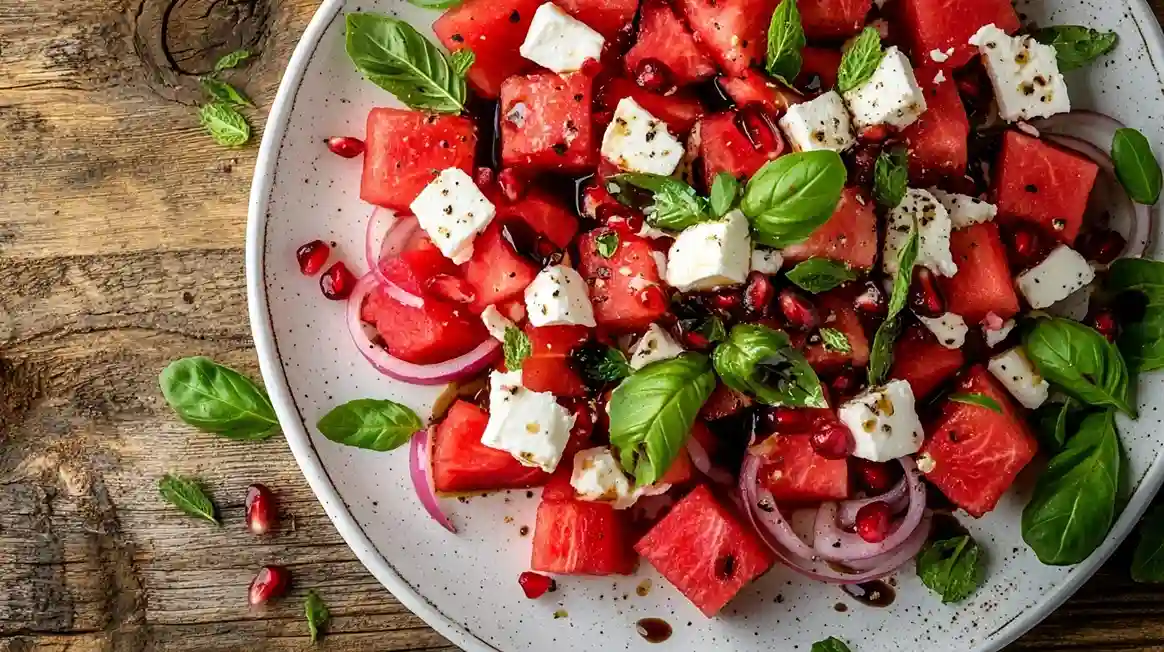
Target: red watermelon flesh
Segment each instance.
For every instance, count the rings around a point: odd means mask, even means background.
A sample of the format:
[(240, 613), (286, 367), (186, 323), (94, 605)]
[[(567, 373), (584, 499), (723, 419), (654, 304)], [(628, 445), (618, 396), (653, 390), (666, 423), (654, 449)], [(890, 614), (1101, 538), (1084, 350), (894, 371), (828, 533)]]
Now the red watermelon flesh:
[(509, 453), (484, 446), (480, 441), (488, 420), (488, 413), (466, 401), (457, 401), (449, 410), (445, 418), (435, 429), (431, 450), (432, 476), (436, 491), (446, 493), (495, 490), (538, 486), (546, 483), (550, 475), (539, 469), (522, 465)]
[(760, 482), (772, 493), (777, 502), (804, 503), (846, 499), (850, 497), (849, 474), (847, 459), (831, 460), (821, 456), (813, 448), (808, 434), (775, 434), (763, 443), (764, 461), (759, 473)]
[(937, 185), (944, 177), (960, 177), (965, 174), (968, 158), (969, 121), (952, 75), (937, 68), (928, 68), (916, 70), (917, 80), (926, 98), (927, 109), (918, 120), (903, 132), (909, 154), (910, 178), (914, 185), (920, 186)]
[(994, 171), (996, 201), (999, 209), (999, 219), (1005, 223), (1019, 220), (1034, 223), (1048, 233), (1053, 234), (1066, 244), (1072, 245), (1080, 230), (1090, 194), (1098, 173), (1098, 166), (1090, 160), (1078, 154), (1055, 146), (1012, 129), (1005, 134), (999, 159)]
[(364, 156), (360, 195), (364, 201), (398, 210), (408, 210), (411, 203), (444, 168), (457, 167), (471, 174), (477, 140), (476, 129), (471, 119), (455, 116), (439, 116), (393, 108), (374, 108), (369, 112), (366, 130), (366, 150)]
[(660, 0), (648, 0), (643, 5), (639, 23), (637, 40), (625, 56), (625, 67), (631, 79), (637, 75), (640, 63), (645, 59), (652, 59), (665, 65), (674, 84), (680, 86), (698, 82), (714, 76), (717, 70), (714, 61), (702, 51), (691, 34), (669, 4)]
[(501, 154), (503, 165), (539, 170), (581, 171), (591, 169), (598, 158), (592, 123), (592, 78), (579, 72), (562, 76), (552, 73), (538, 73), (529, 75), (509, 77), (502, 85), (500, 107)]
[[(969, 44), (970, 38), (983, 26), (993, 24), (1009, 33), (1015, 33), (1020, 27), (1019, 18), (1010, 0), (896, 0), (897, 27), (910, 48), (911, 58), (918, 67), (936, 64), (949, 69), (958, 68), (969, 62), (975, 53), (975, 48)], [(938, 61), (930, 53), (939, 52)]]
[(965, 362), (965, 357), (961, 349), (949, 349), (941, 345), (930, 331), (921, 325), (913, 325), (905, 333), (895, 344), (893, 362), (890, 372), (890, 377), (907, 381), (917, 399), (922, 400), (948, 380), (956, 375)]
[(948, 311), (962, 316), (969, 325), (980, 323), (991, 311), (1004, 320), (1017, 314), (1019, 305), (1006, 255), (997, 224), (988, 222), (956, 230), (951, 233), (951, 253), (959, 271), (954, 277), (939, 277), (938, 282)]
[(536, 65), (519, 55), (519, 47), (524, 40), (536, 9), (542, 4), (544, 0), (469, 0), (446, 11), (433, 23), (433, 31), (448, 51), (470, 48), (476, 57), (467, 74), (468, 80), (481, 96), (488, 98), (498, 98), (503, 83), (508, 77), (533, 69)]
[(866, 17), (872, 9), (872, 0), (799, 0), (798, 5), (805, 34), (809, 39), (826, 40), (843, 40), (858, 33), (864, 25)]
[(786, 247), (782, 252), (786, 261), (794, 263), (817, 257), (843, 262), (855, 268), (866, 269), (872, 268), (878, 253), (877, 225), (873, 200), (865, 195), (861, 189), (849, 186), (843, 192), (839, 203), (832, 217), (817, 229), (803, 242)]
[(768, 24), (779, 0), (679, 0), (677, 6), (684, 15), (695, 34), (696, 40), (714, 56), (728, 73), (741, 76), (753, 65), (762, 66), (765, 55)]

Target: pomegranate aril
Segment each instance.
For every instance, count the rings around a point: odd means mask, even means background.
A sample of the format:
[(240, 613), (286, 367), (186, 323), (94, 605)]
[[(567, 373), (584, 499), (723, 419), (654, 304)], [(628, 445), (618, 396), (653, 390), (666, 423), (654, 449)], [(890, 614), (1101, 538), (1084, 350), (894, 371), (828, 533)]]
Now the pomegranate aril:
[(881, 316), (885, 314), (887, 310), (887, 301), (884, 293), (876, 284), (871, 281), (866, 281), (864, 291), (855, 298), (854, 305), (855, 309), (862, 313), (871, 316)]
[(807, 432), (811, 425), (811, 421), (807, 412), (797, 409), (785, 407), (776, 407), (765, 411), (765, 425), (771, 425), (771, 431), (786, 434), (798, 434)]
[(869, 495), (877, 495), (882, 494), (890, 490), (898, 479), (893, 467), (886, 463), (873, 462), (859, 458), (854, 458), (850, 467), (854, 469), (857, 482)]
[(673, 86), (671, 71), (665, 64), (655, 58), (643, 58), (636, 67), (634, 79), (638, 86), (654, 93), (664, 94), (671, 90)]
[(519, 584), (527, 598), (536, 600), (555, 588), (555, 583), (553, 579), (545, 575), (528, 571), (520, 573), (518, 580)]
[(908, 297), (910, 309), (921, 317), (935, 318), (939, 317), (945, 313), (945, 302), (939, 291), (935, 275), (927, 268), (920, 266), (915, 266), (913, 270), (913, 276)]
[(329, 267), (320, 278), (320, 287), (324, 296), (331, 300), (346, 300), (350, 295), (357, 281), (356, 279), (343, 262), (338, 262)]
[(1006, 234), (1006, 243), (1009, 260), (1013, 269), (1025, 269), (1037, 263), (1043, 256), (1047, 240), (1036, 226), (1020, 222), (1010, 224)]
[(773, 119), (761, 105), (755, 104), (750, 104), (738, 110), (735, 119), (735, 125), (744, 135), (755, 150), (778, 156), (783, 150), (784, 142)]
[(826, 418), (817, 420), (813, 425), (813, 430), (810, 436), (810, 442), (814, 450), (820, 455), (828, 459), (844, 459), (850, 456), (854, 447), (852, 436), (847, 427), (835, 420)]
[(779, 293), (779, 306), (786, 321), (790, 327), (804, 331), (811, 331), (818, 327), (820, 323), (819, 316), (815, 308), (809, 300), (790, 288), (786, 288)]
[(485, 167), (477, 167), (474, 171), (474, 182), (480, 190), (485, 191), (491, 188), (495, 178), (494, 172), (491, 168)]
[(865, 541), (871, 543), (879, 543), (885, 540), (889, 535), (892, 515), (889, 505), (883, 501), (876, 501), (859, 508), (855, 518), (855, 531)]
[(860, 387), (861, 382), (857, 370), (851, 367), (847, 367), (837, 374), (829, 383), (829, 387), (834, 395), (842, 399), (851, 397), (856, 395)]
[(345, 158), (354, 158), (359, 156), (365, 152), (365, 144), (362, 140), (352, 137), (344, 137), (334, 137), (327, 139), (327, 147), (332, 153)]
[(775, 289), (770, 279), (764, 274), (754, 270), (749, 275), (744, 295), (746, 308), (752, 313), (763, 317), (769, 313), (772, 301), (775, 295)]
[(475, 293), (471, 285), (463, 279), (444, 274), (438, 274), (429, 279), (426, 285), (426, 289), (433, 294), (454, 303), (469, 304), (475, 300)]
[(286, 593), (290, 587), (291, 577), (290, 571), (286, 567), (280, 566), (263, 566), (249, 585), (248, 601), (251, 606), (259, 605), (280, 597)]
[(1112, 342), (1116, 340), (1119, 334), (1119, 324), (1113, 312), (1105, 310), (1097, 313), (1092, 317), (1091, 322), (1092, 327), (1107, 339)]
[(504, 168), (498, 173), (497, 178), (498, 185), (506, 199), (512, 202), (518, 201), (526, 192), (527, 180), (518, 172), (512, 168)]
[(696, 331), (692, 330), (683, 333), (682, 340), (686, 349), (705, 350), (710, 347), (711, 343), (707, 337)]
[(276, 501), (272, 492), (264, 484), (256, 483), (248, 487), (245, 500), (245, 521), (248, 529), (252, 534), (261, 535), (269, 533), (276, 526), (278, 518)]
[(604, 68), (599, 60), (592, 58), (587, 58), (582, 64), (579, 70), (580, 73), (588, 77), (594, 77), (601, 73)]
[(296, 251), (296, 256), (301, 272), (305, 275), (311, 276), (319, 272), (326, 263), (330, 255), (330, 248), (327, 244), (320, 240), (315, 240), (299, 247)]
[(1076, 249), (1087, 259), (1103, 265), (1109, 264), (1118, 258), (1125, 248), (1127, 243), (1124, 237), (1116, 231), (1110, 230), (1086, 232), (1080, 236), (1076, 244)]
[(880, 143), (886, 140), (890, 134), (889, 128), (885, 125), (876, 125), (864, 129), (858, 134), (858, 139), (865, 142), (876, 143)]
[(709, 303), (716, 308), (723, 310), (731, 310), (739, 306), (741, 302), (740, 295), (730, 290), (722, 290), (709, 296)]

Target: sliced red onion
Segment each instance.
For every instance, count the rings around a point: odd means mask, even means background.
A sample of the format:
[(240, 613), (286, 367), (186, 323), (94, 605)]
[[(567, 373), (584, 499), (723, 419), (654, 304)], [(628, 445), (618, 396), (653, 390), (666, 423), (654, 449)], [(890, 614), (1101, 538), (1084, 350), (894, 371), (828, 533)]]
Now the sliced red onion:
[(409, 463), (410, 475), (416, 494), (425, 509), (432, 518), (447, 530), (455, 534), (457, 530), (446, 514), (440, 509), (439, 502), (431, 481), (431, 469), (429, 460), (430, 434), (428, 430), (419, 430), (412, 436), (410, 444), (410, 459)]
[(901, 545), (920, 524), (926, 505), (926, 492), (915, 463), (907, 456), (898, 459), (904, 470), (904, 476), (908, 489), (908, 512), (894, 524), (890, 532), (883, 541), (876, 543), (867, 542), (858, 535), (842, 530), (838, 524), (838, 505), (834, 502), (828, 502), (821, 505), (815, 522), (813, 547), (820, 557), (829, 561), (846, 562), (868, 559), (882, 555)]
[(402, 251), (418, 228), (419, 224), (415, 217), (408, 215), (400, 216), (390, 209), (378, 207), (371, 214), (366, 231), (365, 254), (367, 264), (386, 294), (392, 297), (402, 304), (412, 307), (421, 307), (424, 303), (422, 298), (404, 291), (386, 277), (381, 267), (381, 261), (396, 257)]
[(706, 450), (700, 442), (694, 437), (688, 437), (686, 448), (693, 464), (699, 471), (718, 484), (730, 485), (734, 483), (734, 479), (729, 472), (721, 468), (717, 467), (712, 463)]
[(360, 352), (381, 373), (412, 384), (429, 385), (443, 384), (474, 376), (491, 365), (501, 353), (501, 343), (493, 338), (488, 338), (474, 349), (456, 358), (439, 363), (423, 365), (403, 361), (391, 355), (381, 346), (373, 342), (369, 332), (372, 328), (363, 322), (360, 315), (363, 302), (370, 292), (381, 289), (374, 274), (369, 273), (358, 281), (348, 301), (346, 318), (350, 334)]
[(886, 493), (866, 498), (841, 501), (838, 508), (837, 519), (840, 526), (845, 529), (852, 529), (855, 525), (857, 512), (862, 508), (871, 503), (880, 501), (889, 504), (891, 512), (895, 515), (905, 511), (909, 505), (909, 486), (904, 476), (899, 482)]

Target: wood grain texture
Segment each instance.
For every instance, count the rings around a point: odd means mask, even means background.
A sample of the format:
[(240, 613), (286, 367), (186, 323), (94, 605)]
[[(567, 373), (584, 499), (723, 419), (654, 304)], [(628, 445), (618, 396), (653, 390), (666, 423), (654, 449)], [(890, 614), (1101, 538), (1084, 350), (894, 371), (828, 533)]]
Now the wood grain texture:
[[(310, 649), (301, 605), (306, 587), (318, 589), (335, 614), (321, 650), (455, 650), (397, 602), (365, 571), (331, 526), (280, 438), (246, 445), (200, 435), (174, 420), (157, 395), (156, 375), (169, 360), (202, 353), (257, 376), (246, 311), (242, 248), (248, 190), (256, 149), (225, 150), (203, 135), (196, 121), (197, 80), (220, 55), (245, 46), (259, 55), (243, 70), (228, 75), (262, 107), (268, 108), (294, 44), (319, 3), (315, 0), (0, 0), (0, 280), (0, 565), (0, 652), (221, 651), (273, 652)], [(1060, 611), (1014, 646), (1013, 650), (1164, 650), (1164, 591), (1130, 583), (1126, 549)], [(155, 486), (158, 476), (172, 470), (201, 477), (222, 510), (221, 529), (182, 516), (159, 501)], [(285, 527), (266, 539), (254, 539), (242, 529), (242, 501), (247, 483), (262, 481), (277, 492)], [(271, 562), (290, 566), (295, 577), (292, 595), (262, 611), (246, 610), (246, 588), (257, 567)], [(260, 130), (263, 112), (249, 114)]]

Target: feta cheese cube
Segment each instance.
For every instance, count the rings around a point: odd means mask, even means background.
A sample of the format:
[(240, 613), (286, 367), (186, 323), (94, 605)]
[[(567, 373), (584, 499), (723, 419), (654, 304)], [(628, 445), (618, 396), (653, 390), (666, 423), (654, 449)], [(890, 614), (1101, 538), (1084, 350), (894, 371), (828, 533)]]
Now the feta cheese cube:
[(549, 326), (576, 325), (594, 327), (596, 324), (585, 281), (577, 271), (567, 266), (555, 265), (542, 270), (525, 290), (525, 302), (530, 324), (536, 327)]
[(1000, 328), (991, 330), (984, 323), (983, 327), (984, 337), (987, 346), (993, 348), (1006, 339), (1016, 326), (1016, 321), (1012, 319), (1005, 321)]
[(519, 49), (521, 56), (556, 73), (566, 73), (580, 70), (587, 59), (598, 61), (601, 57), (605, 38), (598, 32), (571, 16), (550, 1), (538, 7), (534, 14), (525, 38)]
[(955, 193), (946, 192), (936, 188), (932, 188), (928, 191), (934, 195), (947, 210), (954, 230), (994, 220), (998, 211), (997, 206), (976, 197)]
[(580, 451), (575, 455), (570, 483), (579, 499), (591, 501), (607, 501), (612, 502), (627, 498), (633, 494), (632, 484), (621, 468), (609, 447), (597, 447)]
[(783, 265), (783, 258), (780, 252), (776, 250), (757, 247), (753, 249), (751, 260), (751, 269), (769, 275), (777, 274)]
[(987, 366), (990, 372), (1020, 404), (1029, 409), (1036, 409), (1048, 399), (1050, 388), (1049, 383), (1040, 375), (1025, 353), (1024, 347), (1018, 346), (991, 358)]
[(420, 225), (443, 254), (458, 264), (466, 263), (473, 253), (473, 239), (490, 224), (496, 213), (495, 207), (481, 192), (470, 176), (459, 168), (449, 168), (444, 170), (424, 188), (409, 207)]
[(983, 27), (969, 40), (970, 44), (977, 46), (992, 84), (1001, 117), (1011, 122), (1055, 115), (1072, 110), (1063, 75), (1059, 71), (1056, 51), (1053, 46), (1041, 44), (1029, 36), (1011, 36), (991, 23)]
[(634, 346), (631, 350), (629, 366), (636, 371), (651, 363), (677, 357), (685, 350), (667, 331), (656, 324), (651, 324), (645, 333)]
[(481, 314), (481, 319), (487, 331), (491, 336), (499, 341), (504, 341), (506, 330), (510, 328), (516, 328), (516, 324), (511, 320), (500, 312), (494, 305), (488, 305)]
[(894, 380), (881, 387), (872, 387), (842, 405), (838, 413), (840, 419), (851, 431), (854, 441), (854, 456), (876, 462), (884, 462), (917, 452), (921, 447), (924, 436), (920, 420), (915, 410), (915, 398), (909, 383), (903, 380)]
[(1034, 267), (1020, 274), (1017, 279), (1017, 285), (1031, 307), (1037, 309), (1045, 309), (1091, 283), (1095, 275), (1094, 270), (1085, 258), (1067, 245), (1058, 245), (1046, 259)]
[(903, 129), (917, 120), (927, 107), (924, 95), (915, 77), (912, 66), (904, 53), (895, 46), (887, 49), (881, 62), (871, 78), (863, 86), (844, 92), (844, 99), (848, 106), (857, 130), (884, 124)]
[(826, 149), (841, 152), (852, 146), (855, 142), (849, 114), (840, 95), (834, 91), (829, 91), (810, 101), (790, 106), (779, 122), (780, 127), (795, 150), (802, 151), (809, 151)]
[(618, 102), (611, 122), (604, 133), (601, 149), (601, 155), (623, 170), (668, 176), (674, 172), (684, 153), (683, 145), (670, 134), (665, 123), (651, 114), (631, 98), (627, 97)]
[(481, 442), (487, 447), (508, 452), (523, 465), (540, 468), (548, 473), (554, 472), (565, 450), (576, 417), (558, 403), (551, 393), (530, 391), (521, 385), (522, 372), (518, 370), (507, 373), (495, 371), (490, 374), (490, 414)]
[(950, 249), (951, 218), (945, 207), (931, 194), (925, 190), (909, 189), (901, 203), (888, 214), (882, 267), (891, 278), (896, 274), (898, 266), (897, 257), (899, 252), (907, 243), (911, 223), (916, 220), (919, 236), (919, 244), (916, 264), (924, 266), (940, 276), (954, 276), (958, 270)]
[(936, 318), (929, 318), (917, 315), (920, 322), (933, 333), (941, 345), (949, 349), (959, 349), (964, 345), (966, 336), (968, 332), (968, 327), (963, 317), (954, 313), (947, 312)]
[(700, 223), (687, 228), (678, 235), (668, 254), (667, 283), (681, 291), (705, 290), (720, 286), (744, 283), (750, 270), (751, 256), (751, 246), (748, 220), (739, 210), (733, 210), (721, 220)]

